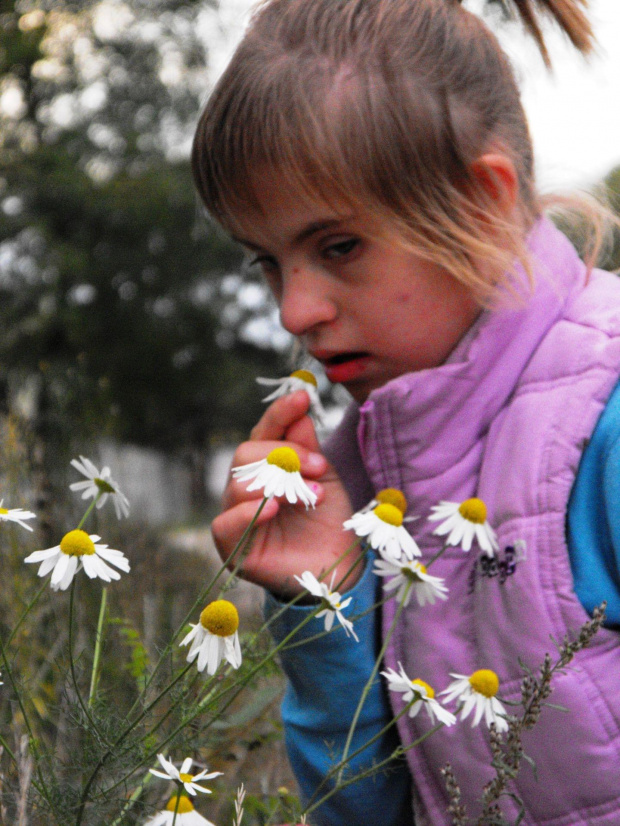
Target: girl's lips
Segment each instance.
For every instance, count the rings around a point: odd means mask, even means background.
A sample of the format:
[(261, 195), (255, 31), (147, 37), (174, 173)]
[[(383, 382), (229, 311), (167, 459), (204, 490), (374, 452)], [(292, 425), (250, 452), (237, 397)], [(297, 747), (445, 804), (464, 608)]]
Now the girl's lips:
[(364, 373), (370, 360), (370, 356), (366, 353), (351, 353), (349, 354), (343, 354), (322, 360), (327, 378), (331, 383), (345, 383), (358, 378)]

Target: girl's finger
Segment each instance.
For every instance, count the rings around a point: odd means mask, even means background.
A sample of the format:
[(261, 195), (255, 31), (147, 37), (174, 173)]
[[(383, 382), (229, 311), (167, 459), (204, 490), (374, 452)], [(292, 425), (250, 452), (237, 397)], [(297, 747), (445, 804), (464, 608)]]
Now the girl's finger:
[(270, 440), (283, 440), (292, 424), (307, 414), (310, 403), (309, 395), (304, 391), (300, 390), (277, 399), (268, 407), (263, 415), (251, 432), (251, 440), (257, 441)]
[[(262, 501), (262, 499), (242, 502), (223, 512), (214, 519), (211, 525), (211, 530), (214, 542), (223, 560), (226, 561), (232, 553), (252, 519), (258, 510)], [(274, 518), (278, 512), (279, 506), (276, 500), (272, 499), (267, 501), (256, 521), (256, 527), (260, 526)]]

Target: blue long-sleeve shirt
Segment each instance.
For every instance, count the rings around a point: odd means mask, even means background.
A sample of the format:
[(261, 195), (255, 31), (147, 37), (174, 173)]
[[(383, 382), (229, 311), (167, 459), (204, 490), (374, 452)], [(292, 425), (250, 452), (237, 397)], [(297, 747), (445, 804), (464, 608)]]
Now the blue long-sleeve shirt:
[[(381, 597), (381, 584), (368, 563), (363, 576), (347, 595), (353, 598), (343, 613), (347, 618), (365, 615), (354, 622), (359, 644), (347, 637), (343, 629), (337, 627), (328, 635), (310, 639), (322, 630), (322, 620), (311, 620), (294, 639), (309, 641), (282, 651), (282, 665), (289, 679), (282, 709), (288, 755), (306, 801), (325, 795), (330, 787), (322, 781), (340, 758), (359, 698), (372, 670), (379, 648), (379, 614), (371, 608)], [(567, 519), (567, 539), (576, 595), (587, 611), (607, 600), (607, 626), (620, 628), (620, 385), (616, 386), (584, 452), (570, 498)], [(320, 826), (405, 826), (412, 823), (409, 773), (404, 761), (380, 773), (341, 789), (310, 815), (309, 821)], [(384, 686), (378, 677), (374, 682), (361, 713), (351, 747), (350, 754), (381, 732), (392, 717)], [(394, 726), (353, 760), (342, 780), (387, 758), (399, 743)], [(281, 640), (301, 622), (313, 608), (292, 605), (272, 623), (272, 632), (276, 641)], [(268, 616), (283, 606), (268, 594), (265, 608)]]

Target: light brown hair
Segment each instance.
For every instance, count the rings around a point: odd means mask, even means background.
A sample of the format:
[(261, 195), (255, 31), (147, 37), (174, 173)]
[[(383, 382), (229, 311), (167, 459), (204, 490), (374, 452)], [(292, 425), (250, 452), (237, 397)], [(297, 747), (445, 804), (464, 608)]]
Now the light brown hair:
[[(516, 82), (505, 54), (483, 21), (453, 0), (265, 0), (255, 11), (246, 34), (207, 103), (195, 135), (192, 162), (197, 187), (209, 212), (226, 228), (235, 233), (241, 216), (259, 206), (256, 173), (267, 170), (311, 197), (328, 202), (332, 199), (362, 209), (389, 225), (406, 244), (468, 285), (482, 303), (489, 303), (517, 258), (530, 270), (525, 243), (526, 231), (542, 211), (534, 183), (532, 145)], [(514, 5), (549, 61), (536, 12), (552, 15), (582, 53), (590, 50), (593, 34), (581, 7), (586, 0), (513, 0)], [(518, 220), (507, 221), (501, 208), (472, 171), (472, 163), (493, 148), (511, 158), (518, 176)]]

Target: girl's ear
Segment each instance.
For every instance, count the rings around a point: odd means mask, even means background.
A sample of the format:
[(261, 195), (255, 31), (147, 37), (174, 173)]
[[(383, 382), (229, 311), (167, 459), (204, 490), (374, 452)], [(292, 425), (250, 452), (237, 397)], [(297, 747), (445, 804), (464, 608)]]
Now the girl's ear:
[(499, 207), (507, 218), (512, 214), (517, 204), (519, 184), (516, 170), (511, 158), (501, 153), (491, 152), (483, 155), (471, 164), (471, 173), (486, 193)]

